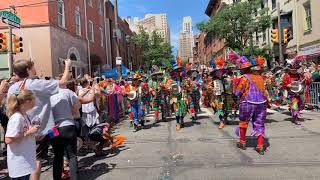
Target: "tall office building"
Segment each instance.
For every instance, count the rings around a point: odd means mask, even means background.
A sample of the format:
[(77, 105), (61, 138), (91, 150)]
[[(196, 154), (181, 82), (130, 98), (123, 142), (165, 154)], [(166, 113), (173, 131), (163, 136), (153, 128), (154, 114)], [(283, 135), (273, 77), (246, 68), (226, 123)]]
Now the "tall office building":
[(192, 20), (190, 16), (188, 16), (183, 18), (182, 30), (183, 31), (179, 33), (179, 54), (178, 54), (182, 59), (183, 62), (188, 62), (192, 63), (193, 60), (192, 51), (194, 44), (193, 34), (192, 25)]
[(178, 54), (181, 58), (184, 63), (188, 63), (192, 57), (191, 44), (190, 46), (191, 42), (190, 33), (188, 32), (180, 32), (179, 35), (179, 49)]
[(146, 14), (144, 18), (140, 20), (136, 17), (134, 18), (133, 25), (131, 25), (131, 30), (138, 32), (139, 30), (139, 26), (143, 27), (148, 33), (153, 33), (151, 32), (156, 31), (161, 37), (165, 39), (165, 43), (166, 42), (170, 43), (170, 29), (167, 20), (167, 15), (165, 14)]

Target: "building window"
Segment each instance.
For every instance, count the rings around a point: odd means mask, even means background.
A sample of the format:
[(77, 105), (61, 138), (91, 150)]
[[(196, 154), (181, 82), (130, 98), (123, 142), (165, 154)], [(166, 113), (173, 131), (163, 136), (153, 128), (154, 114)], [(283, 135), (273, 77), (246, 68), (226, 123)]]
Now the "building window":
[(304, 4), (305, 16), (305, 31), (311, 31), (312, 27), (312, 22), (311, 13), (311, 9), (310, 2), (308, 2)]
[(88, 38), (90, 42), (94, 42), (94, 29), (93, 22), (89, 20), (88, 23)]
[(75, 18), (76, 30), (76, 34), (79, 36), (81, 36), (81, 18), (80, 11), (79, 7), (76, 7), (75, 14)]
[(102, 14), (102, 5), (101, 0), (98, 0), (98, 12), (101, 16)]
[(267, 38), (266, 33), (267, 32), (263, 32), (263, 41), (265, 44), (266, 41), (266, 36)]
[(93, 7), (93, 5), (92, 0), (87, 0), (88, 5), (91, 7)]
[(58, 0), (58, 25), (61, 27), (65, 28), (65, 17), (64, 4), (63, 0)]
[(272, 8), (273, 10), (276, 9), (276, 0), (272, 0)]
[(104, 29), (100, 28), (100, 43), (101, 47), (104, 47), (104, 39), (103, 30)]

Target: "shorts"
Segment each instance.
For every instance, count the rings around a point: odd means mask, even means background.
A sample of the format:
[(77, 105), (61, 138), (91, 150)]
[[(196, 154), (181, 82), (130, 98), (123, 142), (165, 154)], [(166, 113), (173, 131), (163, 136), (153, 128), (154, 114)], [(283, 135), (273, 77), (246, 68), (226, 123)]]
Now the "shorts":
[(36, 159), (39, 160), (43, 160), (47, 157), (48, 153), (49, 145), (50, 144), (49, 140), (47, 136), (46, 136), (41, 140), (36, 142)]

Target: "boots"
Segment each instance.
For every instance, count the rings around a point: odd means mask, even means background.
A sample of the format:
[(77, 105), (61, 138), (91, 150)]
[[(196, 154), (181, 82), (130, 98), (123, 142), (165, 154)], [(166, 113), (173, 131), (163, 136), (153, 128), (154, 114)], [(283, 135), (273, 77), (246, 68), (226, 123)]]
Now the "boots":
[(181, 126), (178, 122), (176, 125), (176, 129), (178, 132), (181, 128)]
[(225, 126), (224, 122), (220, 122), (219, 129), (223, 129)]

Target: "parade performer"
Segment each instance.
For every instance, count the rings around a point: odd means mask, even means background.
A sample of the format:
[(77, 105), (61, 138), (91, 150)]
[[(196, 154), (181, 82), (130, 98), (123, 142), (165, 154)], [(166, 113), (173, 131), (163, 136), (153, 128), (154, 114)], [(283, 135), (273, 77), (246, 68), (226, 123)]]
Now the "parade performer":
[(142, 79), (140, 74), (135, 74), (133, 78), (132, 84), (130, 86), (130, 91), (128, 94), (128, 98), (130, 101), (131, 109), (133, 116), (133, 120), (134, 132), (137, 132), (139, 129), (139, 125), (140, 123), (143, 128), (144, 124), (144, 112), (142, 108), (142, 87), (141, 85)]
[(181, 76), (180, 76), (183, 70), (184, 69), (177, 64), (175, 64), (172, 71), (171, 70), (170, 74), (173, 80), (173, 85), (172, 83), (171, 89), (170, 104), (174, 106), (173, 107), (176, 119), (177, 124), (176, 125), (176, 129), (179, 130), (184, 127), (184, 117), (186, 113), (186, 107), (185, 102), (183, 99), (183, 94), (181, 86)]
[(281, 86), (282, 84), (282, 88), (287, 90), (288, 92), (289, 104), (289, 109), (291, 113), (292, 117), (292, 122), (297, 125), (301, 124), (297, 121), (299, 121), (300, 111), (303, 110), (304, 106), (304, 88), (308, 80), (304, 78), (303, 74), (299, 73), (298, 70), (301, 66), (302, 59), (291, 59), (293, 60), (288, 60), (289, 68), (288, 72), (284, 74), (283, 80)]
[[(240, 81), (238, 86), (235, 89), (235, 94), (240, 97), (239, 102), (239, 130), (240, 142), (237, 143), (237, 147), (244, 150), (246, 149), (246, 133), (249, 121), (251, 121), (253, 125), (253, 130), (252, 135), (257, 136), (258, 140), (256, 150), (260, 155), (264, 155), (264, 147), (263, 147), (265, 132), (265, 128), (264, 124), (266, 119), (267, 111), (268, 97), (268, 93), (265, 87), (265, 82), (261, 74), (262, 67), (264, 63), (265, 59), (260, 57), (256, 59), (252, 65), (246, 57), (242, 56), (242, 57), (236, 59), (236, 61), (240, 66), (241, 72), (243, 76)], [(255, 69), (250, 70), (251, 66), (256, 64)], [(232, 55), (228, 59), (233, 59), (235, 54), (231, 53)]]
[(187, 93), (188, 103), (188, 111), (191, 116), (192, 122), (195, 123), (196, 123), (197, 115), (198, 112), (200, 112), (200, 97), (201, 99), (200, 90), (200, 85), (197, 81), (198, 73), (199, 73), (196, 69), (192, 69), (187, 72), (187, 73), (189, 77), (187, 80), (185, 90), (186, 88)]
[(155, 119), (154, 123), (160, 122), (159, 121), (159, 113), (161, 106), (161, 89), (160, 82), (161, 78), (163, 75), (163, 73), (159, 71), (160, 70), (156, 67), (154, 67), (156, 70), (156, 72), (151, 75), (151, 79), (152, 79), (150, 83), (151, 101), (152, 107), (155, 112)]
[(212, 93), (211, 91), (210, 93), (210, 86), (212, 85), (212, 81), (211, 78), (208, 77), (208, 73), (207, 71), (203, 71), (202, 76), (203, 84), (202, 89), (203, 103), (204, 107), (210, 107), (210, 101)]
[(215, 60), (215, 61), (215, 65), (212, 64), (213, 62), (211, 63), (213, 68), (215, 69), (211, 72), (211, 74), (213, 81), (213, 85), (214, 89), (213, 98), (211, 105), (215, 113), (217, 113), (220, 121), (219, 129), (223, 129), (225, 125), (227, 120), (227, 110), (226, 106), (228, 105), (227, 100), (227, 94), (225, 93), (227, 88), (230, 89), (232, 88), (226, 86), (225, 75), (227, 72), (224, 59), (220, 57)]

